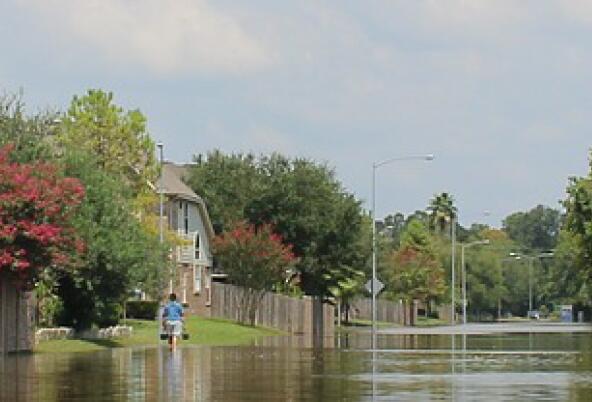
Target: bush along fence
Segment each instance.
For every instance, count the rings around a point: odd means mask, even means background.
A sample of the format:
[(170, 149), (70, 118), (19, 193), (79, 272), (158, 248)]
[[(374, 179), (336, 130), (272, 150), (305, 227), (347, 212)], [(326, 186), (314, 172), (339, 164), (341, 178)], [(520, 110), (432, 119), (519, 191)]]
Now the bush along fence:
[[(293, 334), (302, 334), (320, 336), (332, 335), (334, 331), (335, 308), (312, 297), (295, 298), (269, 292), (264, 294), (255, 313), (255, 325), (278, 329)], [(241, 308), (240, 301), (245, 291), (243, 288), (229, 284), (213, 283), (211, 317), (240, 321), (241, 315)]]
[(14, 283), (7, 279), (0, 277), (0, 353), (5, 353), (32, 350), (35, 342), (35, 300), (33, 292), (26, 292), (18, 290)]

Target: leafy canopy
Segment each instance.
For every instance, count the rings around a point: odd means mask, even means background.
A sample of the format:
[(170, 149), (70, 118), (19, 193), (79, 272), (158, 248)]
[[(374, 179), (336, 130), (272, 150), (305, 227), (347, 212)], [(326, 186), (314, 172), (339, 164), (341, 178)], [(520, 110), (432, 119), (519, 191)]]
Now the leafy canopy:
[(415, 299), (426, 301), (441, 296), (445, 290), (444, 270), (437, 258), (436, 252), (428, 230), (424, 223), (418, 220), (412, 220), (402, 235), (400, 248), (389, 257), (388, 264), (390, 271), (388, 277), (389, 290), (393, 296), (409, 302)]
[(511, 239), (517, 242), (527, 249), (534, 250), (546, 250), (553, 249), (556, 245), (562, 218), (558, 210), (543, 205), (539, 205), (529, 211), (525, 212), (517, 212), (510, 215), (503, 220), (503, 229)]
[(216, 151), (205, 157), (195, 157), (197, 163), (191, 170), (188, 181), (193, 190), (202, 196), (212, 211), (213, 220), (225, 228), (231, 227), (235, 221), (245, 220), (257, 226), (271, 224), (275, 232), (281, 236), (285, 243), (290, 245), (298, 259), (296, 267), (301, 275), (302, 287), (306, 293), (322, 296), (330, 295), (329, 288), (350, 274), (351, 269), (359, 269), (367, 263), (369, 243), (361, 247), (361, 241), (366, 240), (362, 226), (363, 218), (359, 202), (350, 194), (345, 191), (327, 166), (304, 159), (290, 159), (277, 154), (256, 159), (251, 155), (225, 155)]
[(84, 196), (84, 188), (79, 180), (60, 176), (55, 165), (47, 163), (15, 163), (10, 161), (11, 146), (0, 147), (0, 274), (8, 274), (18, 279), (25, 284), (30, 285), (36, 280), (41, 271), (52, 266), (66, 265), (69, 256), (73, 251), (82, 249), (82, 244), (72, 227), (71, 220)]
[(75, 149), (94, 156), (98, 167), (106, 173), (120, 177), (128, 183), (136, 194), (148, 188), (146, 183), (154, 183), (158, 174), (158, 167), (155, 157), (155, 146), (146, 130), (146, 117), (138, 110), (126, 111), (113, 103), (113, 93), (98, 90), (90, 90), (83, 96), (74, 96), (70, 106), (60, 125), (58, 139), (60, 144), (68, 149)]
[(70, 273), (65, 273), (58, 277), (58, 292), (64, 303), (64, 311), (59, 323), (80, 328), (87, 328), (93, 324), (110, 325), (117, 322), (120, 314), (120, 307), (133, 288), (140, 287), (155, 298), (159, 297), (164, 272), (168, 271), (167, 264), (167, 251), (158, 243), (158, 238), (145, 232), (131, 209), (132, 197), (130, 189), (123, 182), (101, 170), (96, 169), (96, 161), (87, 155), (72, 153), (65, 156), (63, 162), (66, 173), (77, 178), (86, 184), (87, 190), (83, 201), (73, 220), (73, 226), (86, 245), (85, 252), (80, 256), (82, 263), (80, 268)]

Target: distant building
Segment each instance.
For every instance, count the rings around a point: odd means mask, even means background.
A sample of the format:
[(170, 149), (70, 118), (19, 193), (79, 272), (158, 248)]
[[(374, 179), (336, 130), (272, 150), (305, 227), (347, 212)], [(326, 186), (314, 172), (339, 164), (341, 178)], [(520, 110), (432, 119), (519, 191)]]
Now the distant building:
[[(210, 316), (213, 258), (211, 248), (212, 241), (215, 235), (204, 201), (185, 184), (182, 178), (187, 172), (187, 166), (165, 162), (163, 166), (162, 178), (163, 190), (165, 197), (164, 214), (169, 230), (173, 231), (182, 239), (184, 244), (175, 248), (172, 253), (172, 258), (175, 262), (169, 287), (169, 291), (174, 291), (182, 303), (187, 303), (187, 313), (203, 316)], [(157, 188), (161, 188), (159, 182)]]

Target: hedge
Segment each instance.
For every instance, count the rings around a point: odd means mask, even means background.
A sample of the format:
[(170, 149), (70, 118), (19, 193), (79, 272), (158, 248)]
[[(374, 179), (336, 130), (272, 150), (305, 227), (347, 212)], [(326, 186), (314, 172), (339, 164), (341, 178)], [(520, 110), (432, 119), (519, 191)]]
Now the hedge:
[(126, 317), (129, 318), (141, 319), (154, 320), (157, 315), (159, 307), (159, 301), (143, 301), (135, 300), (133, 301), (128, 301), (126, 304)]

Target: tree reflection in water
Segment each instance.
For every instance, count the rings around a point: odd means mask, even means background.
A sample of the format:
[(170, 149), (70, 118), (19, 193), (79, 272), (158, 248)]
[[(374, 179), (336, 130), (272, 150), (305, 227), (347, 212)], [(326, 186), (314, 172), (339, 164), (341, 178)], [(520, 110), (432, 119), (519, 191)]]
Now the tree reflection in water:
[(298, 340), (286, 340), (287, 345), (275, 340), (269, 345), (232, 347), (182, 347), (171, 353), (165, 346), (158, 348), (114, 349), (95, 353), (7, 355), (0, 357), (0, 401), (53, 401), (76, 400), (126, 401), (231, 401), (246, 400), (269, 401), (370, 401), (374, 391), (376, 400), (406, 399), (421, 400), (451, 400), (455, 399), (480, 400), (504, 399), (517, 400), (539, 397), (556, 400), (586, 401), (592, 391), (592, 336), (585, 334), (467, 336), (465, 343), (461, 337), (384, 336), (379, 338), (373, 377), (373, 352), (367, 348), (369, 341), (363, 334), (349, 334), (348, 338), (334, 342), (348, 348), (316, 348), (300, 344)]

